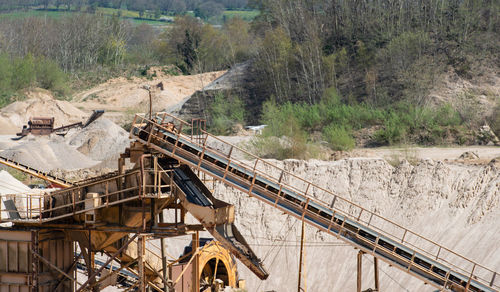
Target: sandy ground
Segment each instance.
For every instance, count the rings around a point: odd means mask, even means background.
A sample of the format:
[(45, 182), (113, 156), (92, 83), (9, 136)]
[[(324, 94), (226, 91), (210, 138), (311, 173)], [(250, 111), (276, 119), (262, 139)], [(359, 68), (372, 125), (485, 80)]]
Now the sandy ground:
[(350, 154), (353, 157), (378, 157), (383, 158), (391, 162), (396, 159), (400, 160), (405, 159), (411, 161), (424, 159), (441, 160), (441, 161), (448, 160), (450, 161), (458, 159), (460, 155), (467, 151), (475, 153), (479, 156), (479, 159), (470, 162), (479, 163), (487, 163), (494, 158), (500, 157), (500, 147), (496, 146), (469, 146), (467, 147), (403, 147), (387, 148), (383, 147), (379, 148), (366, 148), (353, 150)]
[[(23, 101), (18, 101), (0, 109), (0, 135), (13, 134), (21, 131), (22, 126), (26, 124), (31, 117), (55, 117), (55, 127), (86, 120), (94, 109), (104, 109), (106, 112), (105, 116), (120, 125), (130, 122), (136, 112), (149, 112), (149, 94), (145, 87), (151, 88), (154, 111), (162, 111), (179, 103), (197, 91), (203, 88), (226, 72), (219, 71), (187, 76), (168, 76), (158, 69), (157, 76), (151, 79), (143, 78), (132, 78), (128, 79), (123, 77), (112, 79), (95, 87), (77, 94), (70, 101), (56, 100), (48, 90), (36, 88), (26, 92), (27, 99)], [(163, 86), (163, 90), (158, 87), (159, 83)]]
[[(107, 117), (120, 124), (127, 118), (131, 118), (132, 114), (136, 112), (145, 112), (149, 111), (149, 93), (144, 87), (149, 86), (152, 92), (153, 106), (153, 111), (162, 111), (177, 104), (187, 97), (200, 90), (225, 73), (225, 71), (212, 72), (187, 76), (171, 76), (158, 73), (158, 76), (150, 80), (143, 78), (131, 78), (129, 79), (122, 77), (110, 80), (89, 90), (79, 93), (73, 97), (73, 104), (77, 107), (85, 110), (104, 109), (107, 111)], [(163, 90), (157, 87), (161, 82)]]
[(92, 123), (88, 127), (81, 129), (73, 129), (67, 135), (63, 137), (57, 135), (43, 136), (35, 136), (29, 135), (19, 140), (12, 140), (13, 135), (0, 135), (0, 155), (36, 169), (44, 171), (52, 171), (58, 169), (67, 171), (93, 167), (99, 164), (102, 167), (109, 165), (116, 167), (119, 154), (124, 152), (126, 147), (130, 146), (129, 134), (119, 126), (115, 124), (107, 118), (102, 117)]
[[(500, 158), (500, 146), (484, 146), (430, 147), (416, 147), (409, 146), (405, 147), (389, 147), (367, 148), (358, 148), (351, 151), (338, 153), (338, 158), (382, 158), (392, 164), (399, 164), (403, 159), (415, 163), (423, 159), (429, 159), (450, 162), (454, 162), (472, 164), (486, 164), (495, 158)], [(230, 144), (243, 148), (255, 137), (247, 134), (242, 136), (219, 136), (219, 138)], [(212, 147), (226, 153), (229, 151), (227, 144), (215, 139), (208, 139), (207, 144)], [(458, 158), (465, 152), (473, 152), (480, 158), (465, 161)], [(246, 157), (239, 154), (239, 159), (243, 159)], [(234, 156), (241, 152), (233, 152)]]

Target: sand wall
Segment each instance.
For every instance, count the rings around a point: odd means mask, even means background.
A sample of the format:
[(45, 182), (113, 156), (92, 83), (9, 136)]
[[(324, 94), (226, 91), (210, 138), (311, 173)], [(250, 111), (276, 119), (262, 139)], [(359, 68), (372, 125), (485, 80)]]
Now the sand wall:
[[(452, 165), (425, 159), (414, 166), (404, 162), (395, 168), (382, 159), (370, 159), (356, 158), (334, 162), (289, 160), (275, 163), (294, 173), (336, 192), (340, 195), (401, 224), (498, 271), (500, 267), (500, 234), (498, 230), (500, 183), (500, 168), (494, 165), (480, 166)], [(236, 222), (241, 231), (268, 268), (271, 275), (267, 281), (261, 281), (240, 264), (240, 275), (247, 280), (249, 291), (295, 291), (297, 284), (300, 229), (300, 222), (257, 200), (223, 185), (217, 185), (215, 196), (233, 204), (237, 213)], [(356, 250), (331, 236), (308, 226), (306, 240), (306, 281), (308, 291), (355, 291), (356, 279)], [(381, 263), (380, 277), (381, 291), (434, 291), (435, 289), (387, 264)], [(363, 289), (373, 288), (372, 257), (364, 256)]]

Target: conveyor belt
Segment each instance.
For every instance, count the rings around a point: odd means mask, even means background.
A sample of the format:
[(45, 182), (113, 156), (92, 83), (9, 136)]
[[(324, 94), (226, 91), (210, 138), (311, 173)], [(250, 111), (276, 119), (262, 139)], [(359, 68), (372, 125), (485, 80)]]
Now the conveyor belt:
[[(258, 169), (257, 163), (262, 163), (279, 170), (280, 169), (256, 157), (255, 165), (252, 167), (231, 157), (231, 152), (227, 155), (205, 146), (205, 142), (199, 142), (191, 137), (162, 126), (163, 121), (152, 121), (140, 116), (136, 116), (131, 131), (132, 138), (189, 166), (261, 200), (285, 212), (337, 237), (354, 246), (440, 289), (455, 291), (499, 291), (500, 285), (496, 272), (472, 261), (438, 244), (368, 210), (283, 170), (279, 179), (274, 178), (269, 174)], [(309, 195), (313, 189), (331, 195), (332, 203), (327, 203)], [(293, 179), (306, 185), (305, 190), (282, 181), (284, 173), (289, 180)], [(182, 126), (190, 125), (172, 116), (164, 114)], [(205, 141), (209, 136), (215, 138), (204, 131)], [(228, 144), (231, 149), (238, 147)]]
[(41, 171), (7, 158), (0, 156), (0, 163), (18, 170), (31, 175), (50, 182), (60, 186), (64, 188), (72, 186), (71, 183), (63, 179), (54, 176), (46, 172)]
[[(257, 257), (231, 220), (234, 215), (234, 208), (228, 204), (213, 198), (210, 192), (196, 176), (189, 167), (180, 167), (175, 169), (173, 173), (175, 186), (183, 192), (183, 196), (178, 197), (182, 200), (186, 200), (191, 204), (182, 203), (186, 210), (199, 220), (210, 233), (239, 259), (244, 264), (260, 278), (265, 279), (269, 276), (260, 259)], [(213, 218), (224, 212), (231, 213), (229, 217), (225, 216), (218, 222), (211, 222), (205, 219), (209, 217)]]

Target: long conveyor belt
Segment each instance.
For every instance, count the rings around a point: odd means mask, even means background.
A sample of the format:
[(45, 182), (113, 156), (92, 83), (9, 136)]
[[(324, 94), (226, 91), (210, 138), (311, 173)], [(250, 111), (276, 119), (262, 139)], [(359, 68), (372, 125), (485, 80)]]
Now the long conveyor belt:
[[(231, 156), (232, 151), (238, 147), (228, 144), (231, 150), (226, 154), (206, 146), (207, 138), (216, 139), (221, 143), (226, 143), (202, 130), (202, 138), (182, 134), (182, 127), (189, 127), (188, 123), (164, 113), (161, 118), (148, 119), (138, 115), (134, 120), (131, 130), (131, 137), (142, 143), (187, 165), (267, 203), (283, 211), (341, 239), (355, 247), (380, 259), (410, 274), (439, 289), (455, 291), (500, 291), (500, 282), (496, 272), (481, 265), (366, 209), (312, 183), (304, 180), (257, 157), (253, 165), (239, 161)], [(271, 169), (281, 172), (279, 179), (271, 175)], [(319, 192), (332, 200), (327, 203), (324, 198), (317, 199)], [(174, 122), (165, 123), (166, 116)]]
[(13, 168), (44, 180), (48, 181), (64, 188), (72, 186), (72, 184), (66, 180), (62, 179), (43, 171), (38, 170), (26, 165), (19, 163), (15, 161), (2, 156), (0, 156), (0, 163)]
[(175, 186), (182, 192), (179, 197), (187, 211), (200, 221), (211, 235), (220, 242), (228, 249), (261, 279), (266, 279), (269, 275), (261, 261), (254, 253), (233, 222), (234, 218), (234, 210), (233, 206), (214, 198), (209, 191), (189, 167), (182, 166), (175, 169), (173, 173)]

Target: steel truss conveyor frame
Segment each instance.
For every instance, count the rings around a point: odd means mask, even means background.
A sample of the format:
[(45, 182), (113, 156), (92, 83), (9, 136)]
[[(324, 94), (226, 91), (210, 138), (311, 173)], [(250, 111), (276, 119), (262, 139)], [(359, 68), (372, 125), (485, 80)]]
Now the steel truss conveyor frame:
[[(169, 156), (191, 167), (196, 171), (201, 171), (251, 196), (255, 197), (344, 241), (366, 253), (370, 254), (406, 272), (441, 290), (462, 291), (500, 291), (500, 282), (496, 272), (456, 253), (451, 250), (335, 194), (280, 168), (214, 136), (201, 129), (196, 129), (196, 136), (193, 128), (188, 128), (193, 125), (166, 113), (157, 113), (151, 120), (141, 115), (136, 115), (132, 124), (130, 134), (132, 138), (145, 145)], [(207, 146), (207, 139), (216, 140), (231, 150), (226, 154)], [(249, 164), (234, 158), (234, 151), (239, 151), (255, 161)], [(279, 173), (279, 178), (274, 177), (269, 173)], [(190, 131), (191, 135), (183, 134)]]
[(38, 170), (26, 165), (19, 163), (15, 161), (2, 156), (0, 156), (0, 163), (18, 170), (31, 175), (50, 182), (59, 186), (63, 187), (63, 188), (72, 186), (72, 183), (43, 171)]

